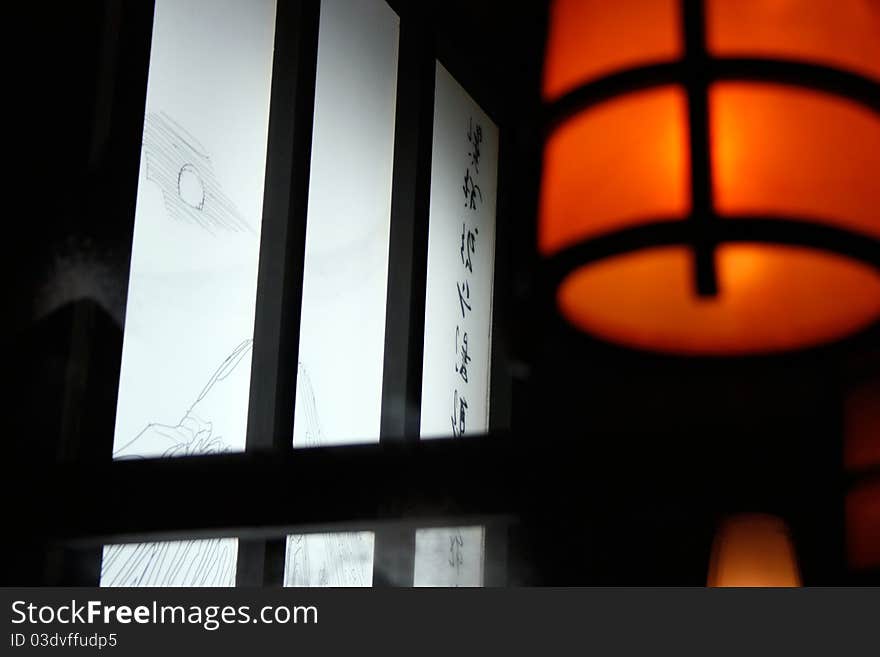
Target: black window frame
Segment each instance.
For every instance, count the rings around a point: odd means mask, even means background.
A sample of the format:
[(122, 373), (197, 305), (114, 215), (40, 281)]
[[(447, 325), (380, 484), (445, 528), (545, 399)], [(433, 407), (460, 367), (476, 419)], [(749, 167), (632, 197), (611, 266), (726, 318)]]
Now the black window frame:
[[(400, 18), (384, 368), (379, 444), (293, 450), (292, 444), (314, 105), (320, 0), (277, 0), (275, 40), (246, 443), (245, 453), (113, 462), (111, 456), (72, 460), (48, 467), (48, 474), (67, 495), (44, 507), (17, 531), (30, 532), (46, 554), (45, 563), (72, 558), (76, 565), (44, 570), (43, 584), (98, 585), (103, 544), (232, 535), (239, 538), (236, 586), (283, 586), (286, 534), (300, 532), (369, 529), (375, 532), (373, 586), (412, 586), (416, 527), (483, 525), (486, 529), (484, 586), (506, 584), (507, 525), (515, 499), (505, 485), (485, 485), (485, 478), (496, 479), (506, 471), (498, 437), (510, 429), (511, 388), (506, 349), (505, 290), (497, 281), (508, 268), (505, 219), (505, 127), (502, 107), (463, 53), (443, 44), (422, 4), (386, 0)], [(490, 375), (490, 435), (421, 443), (419, 439), (435, 77), (436, 61), (449, 70), (499, 126), (500, 141)], [(154, 1), (125, 14), (123, 31), (139, 42), (138, 56), (116, 71), (118, 93), (134, 94), (142, 111), (145, 106)], [(125, 151), (132, 234), (143, 114), (115, 122), (113, 130), (125, 130)], [(330, 471), (351, 484), (306, 507), (296, 505), (296, 482), (318, 481)], [(210, 491), (214, 509), (195, 512), (172, 502), (199, 491)], [(457, 482), (450, 482), (446, 473), (455, 471)]]

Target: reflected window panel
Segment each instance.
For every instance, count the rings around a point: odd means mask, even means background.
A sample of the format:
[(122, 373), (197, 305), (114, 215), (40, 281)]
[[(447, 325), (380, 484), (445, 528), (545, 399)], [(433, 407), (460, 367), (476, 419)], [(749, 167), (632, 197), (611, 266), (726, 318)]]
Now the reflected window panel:
[(485, 543), (485, 528), (479, 527), (417, 529), (415, 543), (416, 555), (414, 575), (414, 587), (481, 587), (484, 583)]
[[(156, 0), (153, 28), (114, 441), (114, 458), (168, 457), (244, 450), (245, 443), (275, 28), (275, 0)], [(236, 539), (209, 540), (105, 547), (101, 585), (231, 585), (235, 578)]]
[(101, 585), (108, 587), (180, 587), (187, 586), (208, 587), (212, 586), (231, 587), (235, 585), (235, 578), (237, 554), (237, 541), (228, 539), (203, 539), (195, 540), (107, 545), (103, 550), (101, 573)]
[(374, 544), (374, 532), (339, 532), (291, 535), (287, 537), (284, 586), (291, 587), (368, 587), (372, 585)]
[(395, 118), (399, 30), (399, 18), (383, 0), (321, 0), (320, 14), (299, 351), (299, 375), (308, 382), (296, 388), (293, 447), (379, 441), (390, 230), (391, 190)]
[[(495, 240), (495, 223), (499, 130), (495, 124), (438, 61), (436, 71), (428, 245), (426, 301), (420, 437), (424, 438), (455, 437), (488, 431)], [(420, 530), (416, 539), (415, 580), (418, 586), (482, 585), (484, 530), (479, 528)], [(451, 549), (455, 557), (447, 557)]]

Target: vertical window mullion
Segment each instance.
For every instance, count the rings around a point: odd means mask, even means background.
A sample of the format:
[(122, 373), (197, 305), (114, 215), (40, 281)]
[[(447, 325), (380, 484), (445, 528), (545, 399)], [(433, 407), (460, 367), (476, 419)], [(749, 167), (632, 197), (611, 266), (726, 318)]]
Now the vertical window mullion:
[[(292, 443), (305, 251), (305, 241), (316, 73), (319, 13), (319, 0), (278, 0), (277, 13), (260, 254), (254, 329), (254, 341), (246, 447), (247, 451), (273, 450), (279, 454), (292, 450)], [(240, 540), (237, 585), (281, 586), (284, 561), (284, 537), (267, 541), (244, 539)]]
[[(397, 86), (389, 264), (383, 373), (380, 443), (385, 444), (418, 440), (420, 419), (428, 224), (434, 91), (434, 53), (431, 35), (422, 15), (416, 11), (402, 13)], [(415, 531), (411, 526), (376, 527), (373, 586), (411, 586), (413, 582)]]

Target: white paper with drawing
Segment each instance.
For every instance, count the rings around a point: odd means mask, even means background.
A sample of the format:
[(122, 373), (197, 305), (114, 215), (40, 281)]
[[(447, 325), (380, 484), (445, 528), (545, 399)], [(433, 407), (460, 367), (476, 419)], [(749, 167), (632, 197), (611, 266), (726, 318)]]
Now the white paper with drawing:
[[(275, 21), (275, 0), (156, 0), (122, 359), (113, 458), (157, 457), (244, 450), (245, 441), (266, 153)], [(235, 582), (236, 539), (220, 539), (105, 547), (101, 585), (229, 585)], [(211, 500), (180, 500), (180, 504), (205, 505)]]

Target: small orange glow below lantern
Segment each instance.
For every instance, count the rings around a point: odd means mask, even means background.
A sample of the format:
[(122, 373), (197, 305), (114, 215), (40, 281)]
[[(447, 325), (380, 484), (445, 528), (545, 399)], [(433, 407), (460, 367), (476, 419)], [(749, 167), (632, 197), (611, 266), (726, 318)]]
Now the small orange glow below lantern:
[(874, 269), (855, 261), (830, 253), (806, 248), (757, 244), (728, 244), (717, 248), (718, 296), (699, 298), (693, 292), (692, 254), (686, 247), (654, 247), (611, 257), (579, 268), (564, 279), (557, 291), (557, 306), (565, 318), (579, 329), (612, 341), (621, 341), (640, 348), (688, 354), (713, 353), (736, 354), (786, 350), (842, 338), (880, 316), (880, 277)]
[(762, 514), (741, 514), (733, 517), (724, 522), (718, 530), (714, 539), (707, 585), (711, 587), (796, 587), (801, 585), (795, 554), (786, 526), (779, 518)]
[(848, 560), (851, 567), (855, 569), (880, 568), (880, 481), (874, 481), (861, 484), (851, 490), (846, 499), (846, 523)]

